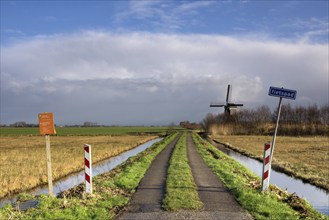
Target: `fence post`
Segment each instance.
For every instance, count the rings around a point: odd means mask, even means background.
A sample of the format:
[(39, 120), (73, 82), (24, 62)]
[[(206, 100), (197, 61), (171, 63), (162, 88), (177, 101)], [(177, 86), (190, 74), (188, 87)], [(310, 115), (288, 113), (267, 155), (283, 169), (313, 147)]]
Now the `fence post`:
[(45, 135), (46, 143), (46, 148), (47, 164), (47, 168), (48, 184), (48, 192), (50, 196), (54, 196), (53, 188), (52, 177), (52, 167), (51, 158), (50, 141), (50, 135), (48, 134)]
[(88, 193), (92, 194), (92, 169), (91, 152), (91, 145), (85, 144), (84, 147), (84, 154), (85, 172), (85, 179), (86, 189), (86, 193)]
[(264, 146), (264, 151), (263, 164), (262, 181), (262, 191), (266, 191), (269, 185), (270, 176), (271, 166), (271, 159), (270, 161), (271, 155), (271, 143), (265, 143)]

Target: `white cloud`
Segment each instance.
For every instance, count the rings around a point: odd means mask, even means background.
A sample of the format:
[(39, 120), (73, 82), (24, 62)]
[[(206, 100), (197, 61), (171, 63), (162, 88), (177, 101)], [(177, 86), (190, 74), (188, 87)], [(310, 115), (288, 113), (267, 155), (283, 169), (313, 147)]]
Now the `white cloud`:
[(10, 123), (23, 120), (35, 122), (37, 113), (44, 111), (54, 111), (60, 124), (71, 123), (81, 123), (85, 121), (96, 121), (101, 124), (167, 124), (184, 120), (200, 121), (210, 111), (217, 112), (222, 110), (208, 108), (210, 101), (225, 101), (227, 83), (233, 85), (233, 101), (241, 102), (250, 107), (261, 104), (275, 105), (277, 100), (266, 95), (269, 86), (285, 87), (298, 90), (296, 104), (322, 104), (328, 102), (328, 45), (297, 42), (280, 42), (268, 39), (245, 38), (214, 35), (191, 35), (157, 34), (142, 32), (120, 34), (100, 31), (86, 31), (67, 35), (57, 35), (31, 39), (21, 43), (1, 48), (1, 123)]
[(326, 42), (327, 44), (328, 42), (329, 30), (329, 26), (328, 17), (322, 18), (310, 17), (312, 18), (304, 19), (299, 18), (289, 19), (286, 23), (279, 26), (280, 28), (291, 29), (295, 30), (295, 34), (297, 38), (304, 42), (313, 42), (311, 41), (317, 42), (321, 40)]
[(199, 22), (196, 16), (199, 14), (199, 10), (205, 8), (211, 8), (211, 6), (219, 3), (215, 1), (200, 1), (192, 2), (158, 1), (130, 1), (128, 7), (125, 11), (118, 13), (113, 16), (116, 23), (118, 23), (129, 20), (142, 20), (146, 23), (143, 24), (147, 26), (149, 25), (153, 28), (159, 30), (168, 32), (180, 29), (185, 25), (189, 25), (198, 24)]
[(199, 10), (201, 8), (208, 7), (216, 3), (215, 1), (196, 1), (194, 2), (189, 2), (183, 3), (180, 5), (175, 9), (176, 13), (184, 13), (193, 14), (197, 13), (196, 10)]
[(6, 34), (22, 35), (24, 35), (24, 32), (20, 30), (12, 29), (5, 29), (4, 32)]

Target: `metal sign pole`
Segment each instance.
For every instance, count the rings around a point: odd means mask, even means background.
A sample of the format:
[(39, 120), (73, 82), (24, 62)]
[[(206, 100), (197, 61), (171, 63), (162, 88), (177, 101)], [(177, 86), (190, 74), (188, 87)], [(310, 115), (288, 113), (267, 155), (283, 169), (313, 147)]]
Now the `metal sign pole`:
[[(284, 98), (295, 100), (296, 99), (297, 91), (295, 90), (280, 88), (271, 86), (269, 89), (269, 93), (268, 94), (269, 96), (280, 97), (277, 114), (277, 117), (275, 129), (272, 141), (270, 153), (270, 157), (268, 174), (268, 178), (267, 180), (269, 184), (271, 167), (273, 157), (273, 153), (274, 151), (276, 138), (279, 122), (281, 110), (282, 100)], [(264, 161), (265, 159), (265, 152), (264, 154)], [(263, 191), (267, 189), (262, 188)]]
[(271, 151), (270, 164), (272, 161), (274, 148), (275, 146), (276, 137), (279, 123), (280, 116), (282, 103), (282, 97), (280, 97), (278, 108), (278, 113), (276, 122), (275, 131), (273, 136), (272, 143)]
[(50, 135), (48, 134), (46, 135), (45, 136), (46, 142), (46, 146), (47, 162), (48, 179), (48, 188), (49, 194), (50, 196), (54, 196), (53, 192), (52, 175), (51, 159), (50, 144)]

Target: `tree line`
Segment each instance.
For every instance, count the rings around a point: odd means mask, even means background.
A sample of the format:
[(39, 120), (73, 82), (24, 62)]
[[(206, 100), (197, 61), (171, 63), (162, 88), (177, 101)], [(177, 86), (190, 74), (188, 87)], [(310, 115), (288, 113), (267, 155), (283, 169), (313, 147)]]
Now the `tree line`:
[[(278, 113), (277, 110), (272, 111), (268, 106), (262, 105), (255, 109), (242, 109), (230, 115), (222, 113), (217, 115), (209, 113), (202, 121), (202, 125), (206, 132), (210, 133), (215, 132), (222, 134), (256, 134), (267, 135), (273, 133), (274, 127)], [(288, 103), (283, 105), (281, 109), (279, 134), (284, 135), (329, 135), (329, 105), (327, 104), (320, 107), (316, 105), (302, 106), (292, 106)]]

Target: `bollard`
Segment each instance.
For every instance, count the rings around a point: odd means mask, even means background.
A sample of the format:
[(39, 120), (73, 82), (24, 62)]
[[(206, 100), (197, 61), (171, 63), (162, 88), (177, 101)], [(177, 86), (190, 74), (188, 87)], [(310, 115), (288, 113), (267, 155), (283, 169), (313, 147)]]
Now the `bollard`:
[(263, 164), (262, 181), (262, 191), (266, 191), (269, 185), (270, 176), (271, 166), (271, 159), (270, 161), (271, 155), (271, 144), (269, 143), (265, 143), (264, 146), (264, 151)]
[(92, 169), (91, 152), (91, 145), (85, 144), (84, 147), (84, 153), (85, 171), (85, 179), (86, 189), (86, 193), (88, 193), (92, 194)]

